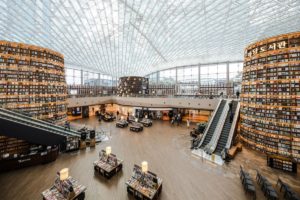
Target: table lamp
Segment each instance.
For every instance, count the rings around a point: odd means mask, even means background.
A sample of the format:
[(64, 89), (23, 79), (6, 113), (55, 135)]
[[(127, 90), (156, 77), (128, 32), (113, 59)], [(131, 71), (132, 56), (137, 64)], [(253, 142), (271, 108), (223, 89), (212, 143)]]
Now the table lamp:
[(59, 175), (60, 173), (60, 180), (62, 181), (66, 180), (69, 176), (69, 169), (67, 168), (63, 168), (65, 169), (60, 170)]
[(108, 156), (111, 152), (111, 148), (112, 147), (108, 146), (106, 148), (106, 153)]
[(145, 173), (148, 171), (148, 162), (146, 161), (144, 161), (141, 163), (142, 167), (142, 172)]

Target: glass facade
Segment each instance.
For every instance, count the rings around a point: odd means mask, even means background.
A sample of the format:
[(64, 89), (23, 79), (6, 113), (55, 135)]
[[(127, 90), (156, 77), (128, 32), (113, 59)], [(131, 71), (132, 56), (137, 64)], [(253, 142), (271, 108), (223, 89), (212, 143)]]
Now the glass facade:
[(66, 68), (65, 75), (66, 73), (66, 81), (68, 85), (80, 85), (99, 86), (116, 86), (117, 84), (117, 78), (111, 77), (113, 76), (98, 73), (85, 71), (81, 70), (74, 69), (70, 68)]
[(241, 83), (243, 63), (241, 62), (236, 62), (234, 63), (230, 63), (208, 64), (202, 65), (202, 64), (191, 66), (182, 66), (166, 70), (160, 71), (147, 75), (150, 81), (150, 84), (168, 84), (172, 83), (183, 84), (189, 84), (191, 83), (201, 85), (210, 85), (231, 83)]
[(198, 83), (199, 66), (187, 66), (185, 67), (177, 68), (177, 83)]
[[(161, 72), (156, 74), (158, 75), (156, 75), (158, 78), (158, 83), (163, 84), (175, 84), (176, 80), (176, 69), (169, 69), (171, 70), (167, 70), (159, 71)], [(155, 82), (154, 83), (155, 85)]]
[[(190, 95), (198, 93), (203, 94), (213, 93), (216, 94), (222, 92), (233, 94), (236, 91), (240, 90), (240, 86), (242, 78), (242, 74), (243, 62), (233, 62), (231, 63), (202, 64), (194, 65), (181, 66), (165, 70), (159, 71), (148, 75), (150, 85), (169, 85), (171, 84), (176, 85), (176, 94), (180, 95), (185, 94)], [(205, 87), (209, 87), (211, 89), (203, 88)], [(215, 87), (218, 89), (211, 90)]]

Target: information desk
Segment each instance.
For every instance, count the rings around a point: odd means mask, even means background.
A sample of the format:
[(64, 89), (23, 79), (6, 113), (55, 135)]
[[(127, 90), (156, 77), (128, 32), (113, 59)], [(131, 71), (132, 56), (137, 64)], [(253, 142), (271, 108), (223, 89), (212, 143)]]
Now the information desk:
[(148, 171), (149, 172), (142, 172), (141, 167), (134, 164), (133, 175), (126, 183), (127, 187), (127, 192), (131, 194), (137, 199), (146, 200), (150, 200), (157, 199), (161, 192), (162, 188), (162, 179), (158, 177), (153, 173)]
[[(42, 192), (42, 194), (43, 200), (83, 200), (85, 197), (85, 193), (86, 187), (82, 185), (79, 184), (77, 180), (76, 180), (70, 176), (66, 180), (62, 181), (60, 181), (59, 177), (56, 179), (54, 185), (50, 188)], [(73, 192), (70, 192), (70, 185), (73, 189)]]
[(116, 123), (116, 127), (118, 127), (123, 128), (128, 126), (128, 124), (127, 120), (126, 120), (122, 119), (124, 120), (120, 120)]
[(131, 126), (130, 125), (130, 130), (135, 132), (139, 132), (143, 130), (143, 125), (141, 123), (133, 122)]
[(100, 159), (99, 160), (94, 162), (94, 170), (103, 176), (107, 178), (110, 178), (122, 169), (122, 165), (123, 161), (119, 159), (113, 154), (106, 155), (106, 153), (103, 149), (99, 154)]
[(149, 119), (143, 118), (145, 119), (143, 119), (139, 122), (144, 125), (142, 126), (148, 127), (152, 126), (152, 121)]

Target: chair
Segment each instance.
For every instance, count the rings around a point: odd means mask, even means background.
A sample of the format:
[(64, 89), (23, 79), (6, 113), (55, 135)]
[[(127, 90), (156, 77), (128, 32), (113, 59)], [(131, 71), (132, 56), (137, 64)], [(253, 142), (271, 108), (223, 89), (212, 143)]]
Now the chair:
[(291, 189), (289, 185), (285, 183), (279, 178), (278, 179), (276, 186), (278, 185), (280, 188), (280, 193), (281, 191), (284, 192), (284, 196), (283, 194), (284, 199), (291, 200), (300, 200), (300, 197)]
[(240, 168), (240, 178), (242, 182), (243, 187), (246, 193), (246, 194), (250, 194), (253, 198), (254, 199), (256, 199), (256, 192), (255, 187), (252, 180), (251, 175), (250, 177), (249, 173), (245, 172), (242, 167), (241, 165)]
[(268, 200), (278, 200), (278, 196), (276, 191), (275, 190), (272, 185), (264, 176), (260, 175), (261, 177), (261, 188), (265, 196), (266, 196)]
[(279, 177), (278, 180), (276, 184), (277, 187), (279, 184), (280, 189), (280, 193), (281, 192), (283, 185), (283, 183), (281, 179)]

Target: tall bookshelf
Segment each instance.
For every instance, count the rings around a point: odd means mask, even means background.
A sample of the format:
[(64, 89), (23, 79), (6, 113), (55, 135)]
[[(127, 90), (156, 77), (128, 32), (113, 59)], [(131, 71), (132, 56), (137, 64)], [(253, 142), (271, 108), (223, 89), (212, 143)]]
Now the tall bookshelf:
[[(0, 107), (20, 111), (26, 113), (35, 118), (45, 120), (50, 120), (53, 122), (58, 122), (66, 119), (66, 102), (67, 92), (65, 79), (64, 62), (64, 58), (62, 54), (49, 49), (27, 44), (5, 41), (0, 41)], [(29, 144), (26, 142), (12, 138), (8, 138), (4, 136), (0, 136), (0, 160), (2, 155), (8, 153), (13, 154), (23, 152), (29, 149)]]
[(265, 39), (249, 45), (245, 50), (245, 59), (244, 64), (241, 97), (241, 139), (249, 146), (254, 149), (265, 153), (269, 155), (275, 155), (283, 158), (287, 158), (294, 162), (300, 162), (300, 32), (281, 35)]
[(120, 77), (119, 79), (117, 91), (117, 95), (120, 96), (125, 96), (125, 97), (129, 96), (148, 95), (149, 93), (149, 82), (148, 78), (135, 76), (130, 76), (126, 77)]

